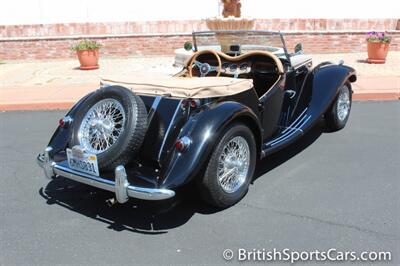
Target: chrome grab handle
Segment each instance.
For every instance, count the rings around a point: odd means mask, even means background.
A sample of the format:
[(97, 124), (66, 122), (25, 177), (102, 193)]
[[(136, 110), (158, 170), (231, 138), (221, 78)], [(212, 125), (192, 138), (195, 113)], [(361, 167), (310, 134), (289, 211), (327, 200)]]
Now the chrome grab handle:
[(290, 94), (289, 97), (291, 99), (293, 99), (295, 97), (296, 93), (296, 91), (292, 90), (286, 90), (285, 93)]

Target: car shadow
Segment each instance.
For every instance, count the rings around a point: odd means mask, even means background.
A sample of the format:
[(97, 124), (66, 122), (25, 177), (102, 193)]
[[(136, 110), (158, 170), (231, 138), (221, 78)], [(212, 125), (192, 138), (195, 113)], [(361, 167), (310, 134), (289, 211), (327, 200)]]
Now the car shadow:
[[(50, 205), (57, 205), (68, 209), (82, 215), (106, 224), (109, 229), (116, 231), (127, 231), (145, 234), (163, 234), (168, 232), (168, 230), (178, 227), (189, 221), (192, 216), (198, 213), (206, 215), (215, 213), (221, 211), (202, 202), (199, 197), (193, 186), (188, 186), (177, 193), (176, 197), (170, 200), (159, 202), (152, 202), (133, 199), (124, 204), (116, 204), (111, 207), (105, 202), (114, 196), (112, 193), (91, 187), (65, 178), (60, 177), (50, 181), (46, 187), (40, 188), (39, 193), (46, 201)], [(257, 179), (290, 159), (294, 156), (298, 154), (310, 145), (326, 130), (322, 123), (318, 123), (300, 139), (288, 147), (262, 160), (258, 165), (256, 169), (253, 181)]]
[(134, 199), (130, 199), (126, 204), (115, 204), (111, 207), (107, 202), (107, 200), (114, 197), (113, 193), (94, 188), (62, 177), (59, 177), (50, 181), (47, 186), (39, 190), (39, 194), (45, 199), (47, 204), (51, 205), (55, 204), (85, 216), (107, 224), (107, 228), (116, 231), (128, 231), (145, 234), (160, 234), (167, 233), (168, 229), (172, 229), (180, 226), (186, 223), (195, 213), (204, 214), (211, 214), (220, 210), (207, 205), (201, 201), (191, 186), (185, 190), (179, 191), (173, 199), (157, 202), (145, 201)]
[(324, 133), (330, 133), (326, 127), (323, 119), (320, 119), (306, 134), (296, 141), (288, 146), (277, 152), (273, 154), (268, 156), (257, 163), (257, 165), (253, 179), (253, 182), (265, 174), (289, 160), (293, 157), (300, 153), (308, 147), (313, 143)]

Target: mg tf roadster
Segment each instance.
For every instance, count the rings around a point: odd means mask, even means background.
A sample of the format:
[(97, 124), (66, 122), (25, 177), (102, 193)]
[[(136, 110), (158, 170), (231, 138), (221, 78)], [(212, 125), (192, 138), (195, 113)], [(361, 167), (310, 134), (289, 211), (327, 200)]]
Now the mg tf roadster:
[(84, 97), (59, 121), (59, 125), (45, 150), (37, 159), (47, 177), (51, 179), (60, 176), (115, 193), (115, 202), (124, 203), (130, 198), (146, 200), (164, 200), (174, 197), (177, 190), (190, 183), (196, 186), (201, 197), (207, 202), (220, 208), (225, 208), (238, 202), (244, 197), (253, 178), (256, 162), (263, 163), (261, 159), (293, 143), (323, 117), (328, 128), (333, 131), (342, 129), (348, 120), (352, 101), (352, 83), (356, 81), (355, 69), (341, 63), (325, 62), (313, 67), (311, 56), (303, 54), (301, 45), (296, 45), (295, 52), (289, 52), (285, 44), (284, 36), (278, 32), (254, 31), (210, 31), (193, 33), (193, 54), (181, 71), (174, 76), (153, 76), (149, 78), (141, 76), (104, 77), (100, 88)]

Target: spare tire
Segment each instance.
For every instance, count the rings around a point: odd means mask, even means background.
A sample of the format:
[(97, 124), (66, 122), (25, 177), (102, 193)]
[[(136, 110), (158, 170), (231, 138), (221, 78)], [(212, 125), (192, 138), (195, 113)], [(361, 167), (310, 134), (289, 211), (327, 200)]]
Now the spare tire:
[(77, 112), (74, 118), (73, 129), (70, 144), (71, 148), (76, 145), (81, 146), (86, 152), (97, 155), (98, 164), (100, 169), (107, 170), (113, 169), (119, 165), (125, 165), (137, 154), (144, 139), (147, 129), (147, 113), (146, 108), (141, 98), (128, 89), (120, 86), (103, 87), (96, 91), (88, 97)]

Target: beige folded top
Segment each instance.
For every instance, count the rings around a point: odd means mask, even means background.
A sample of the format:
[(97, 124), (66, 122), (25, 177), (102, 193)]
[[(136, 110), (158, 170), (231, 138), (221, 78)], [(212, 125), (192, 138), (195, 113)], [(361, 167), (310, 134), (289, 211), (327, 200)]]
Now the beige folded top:
[(155, 95), (170, 95), (171, 97), (186, 98), (203, 98), (227, 96), (236, 94), (251, 89), (253, 86), (253, 81), (248, 79), (238, 79), (223, 77), (210, 77), (196, 78), (161, 76), (143, 77), (112, 77), (102, 78), (102, 84), (119, 85), (131, 88), (133, 92), (140, 94)]

